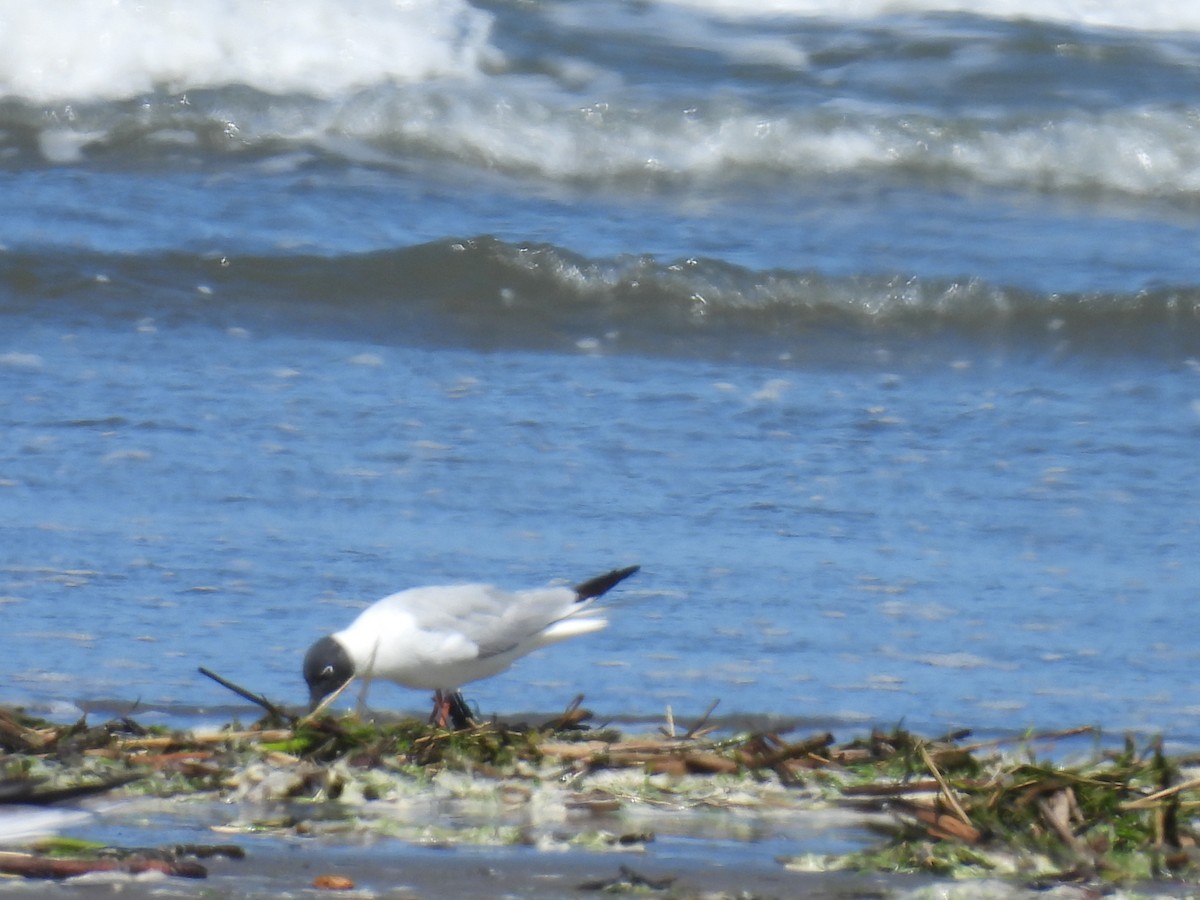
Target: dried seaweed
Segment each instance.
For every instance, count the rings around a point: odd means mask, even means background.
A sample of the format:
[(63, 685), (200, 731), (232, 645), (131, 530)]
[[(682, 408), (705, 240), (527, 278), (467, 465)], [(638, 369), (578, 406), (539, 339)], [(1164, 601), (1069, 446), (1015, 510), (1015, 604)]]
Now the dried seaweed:
[[(410, 719), (376, 725), (351, 715), (289, 718), (272, 709), (257, 726), (206, 733), (151, 731), (125, 719), (90, 727), (85, 721), (59, 726), (0, 709), (0, 800), (43, 795), (48, 802), (98, 790), (165, 795), (238, 796), (312, 804), (269, 822), (247, 825), (319, 834), (322, 804), (339, 803), (359, 823), (372, 802), (403, 784), (429, 784), (442, 773), (455, 773), (459, 786), (496, 784), (506, 803), (520, 803), (547, 784), (567, 793), (566, 808), (598, 816), (614, 816), (629, 802), (675, 808), (747, 804), (833, 805), (872, 815), (879, 841), (865, 850), (822, 860), (824, 868), (954, 875), (1007, 875), (1025, 880), (1135, 881), (1194, 878), (1198, 873), (1198, 831), (1187, 811), (1200, 804), (1200, 780), (1189, 769), (1193, 759), (1167, 757), (1159, 740), (1142, 745), (1130, 737), (1118, 751), (1094, 750), (1085, 762), (1069, 762), (1037, 754), (1063, 740), (1096, 732), (1074, 729), (1001, 741), (968, 742), (968, 731), (929, 740), (903, 730), (877, 731), (841, 744), (828, 732), (795, 739), (773, 731), (724, 734), (711, 723), (711, 708), (689, 729), (676, 728), (673, 721), (651, 737), (587, 729), (590, 714), (577, 702), (541, 726), (483, 723), (453, 731)], [(29, 877), (61, 877), (70, 868), (14, 857), (8, 862)], [(654, 835), (597, 834), (594, 845), (637, 849)], [(538, 841), (518, 827), (481, 830), (481, 840), (522, 843)], [(605, 773), (638, 772), (642, 779), (618, 784), (600, 777)], [(154, 867), (161, 858), (145, 852), (136, 858)], [(105, 861), (103, 853), (74, 858)], [(192, 862), (175, 874), (195, 873)], [(811, 866), (808, 858), (784, 864)]]

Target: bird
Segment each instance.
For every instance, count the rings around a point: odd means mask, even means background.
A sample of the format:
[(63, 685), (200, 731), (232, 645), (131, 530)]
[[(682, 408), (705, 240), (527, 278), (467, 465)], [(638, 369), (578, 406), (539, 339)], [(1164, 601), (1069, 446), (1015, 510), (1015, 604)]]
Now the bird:
[(441, 726), (464, 727), (471, 719), (459, 689), (465, 684), (497, 675), (534, 650), (573, 637), (597, 631), (608, 625), (593, 602), (641, 568), (637, 564), (592, 577), (574, 587), (554, 586), (509, 592), (489, 584), (475, 583), (413, 587), (375, 601), (344, 629), (316, 640), (305, 654), (302, 671), (310, 693), (310, 709), (315, 710), (326, 697), (344, 687), (354, 676), (365, 680), (360, 705), (364, 704), (366, 687), (372, 679), (384, 679), (410, 688), (434, 690), (434, 709), (429, 721)]

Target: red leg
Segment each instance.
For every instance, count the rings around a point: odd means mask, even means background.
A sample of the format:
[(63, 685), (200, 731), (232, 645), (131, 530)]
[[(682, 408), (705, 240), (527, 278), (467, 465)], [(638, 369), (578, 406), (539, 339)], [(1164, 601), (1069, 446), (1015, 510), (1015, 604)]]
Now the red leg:
[(447, 728), (449, 723), (450, 713), (450, 697), (445, 694), (440, 689), (435, 691), (434, 698), (434, 706), (429, 720), (430, 724), (434, 724), (441, 728)]

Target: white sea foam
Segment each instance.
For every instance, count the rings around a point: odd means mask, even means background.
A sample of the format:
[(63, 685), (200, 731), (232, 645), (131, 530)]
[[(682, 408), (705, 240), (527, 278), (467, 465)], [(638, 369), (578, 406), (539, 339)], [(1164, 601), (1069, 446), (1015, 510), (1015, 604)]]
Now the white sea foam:
[(387, 81), (407, 82), (441, 76), (473, 76), (489, 52), (490, 16), (461, 0), (361, 0), (350, 5), (333, 0), (294, 0), (284, 5), (242, 0), (165, 0), (147, 4), (109, 0), (77, 0), (68, 12), (22, 0), (0, 0), (0, 95), (40, 102), (130, 98), (157, 89), (176, 91), (215, 85), (242, 84), (270, 93), (296, 92), (329, 97), (346, 90)]
[(677, 5), (732, 18), (754, 18), (787, 16), (826, 17), (835, 19), (866, 18), (890, 14), (931, 12), (971, 14), (993, 18), (1039, 20), (1086, 26), (1159, 31), (1200, 30), (1200, 5), (1159, 0), (1128, 4), (1122, 0), (764, 0), (751, 4), (738, 0), (667, 0)]
[(893, 116), (839, 119), (803, 110), (770, 117), (730, 107), (685, 116), (669, 111), (625, 117), (613, 109), (601, 124), (576, 110), (562, 114), (516, 95), (497, 104), (493, 94), (429, 97), (416, 104), (411, 96), (341, 114), (339, 126), (365, 141), (394, 140), (424, 148), (424, 153), (514, 174), (532, 174), (557, 181), (644, 183), (646, 179), (684, 179), (698, 183), (720, 183), (733, 174), (818, 178), (890, 171), (977, 182), (995, 187), (1070, 192), (1115, 192), (1131, 196), (1176, 197), (1200, 193), (1200, 159), (1191, 111), (1172, 109), (1120, 109), (1102, 112), (1072, 111), (1055, 121), (1006, 122), (970, 121), (948, 125), (943, 119)]
[[(574, 74), (531, 76), (502, 66), (491, 33), (507, 23), (460, 0), (368, 0), (348, 6), (332, 0), (298, 0), (287, 7), (286, 29), (280, 27), (279, 8), (247, 0), (173, 0), (142, 6), (108, 0), (79, 0), (68, 19), (19, 0), (0, 0), (0, 95), (64, 104), (40, 118), (36, 137), (43, 159), (60, 164), (77, 163), (94, 147), (132, 142), (153, 153), (204, 153), (208, 147), (296, 144), (263, 163), (274, 170), (304, 164), (307, 147), (375, 166), (419, 157), (551, 181), (626, 186), (640, 192), (649, 181), (719, 185), (744, 176), (804, 180), (883, 174), (1040, 192), (1184, 198), (1200, 195), (1200, 163), (1193, 110), (1179, 105), (1131, 106), (1115, 88), (1108, 108), (1095, 107), (1098, 86), (1049, 114), (996, 115), (994, 106), (970, 103), (951, 113), (917, 93), (894, 104), (865, 56), (855, 91), (830, 87), (831, 97), (820, 103), (764, 104), (752, 81), (744, 91), (705, 85), (694, 96), (629, 89), (626, 72), (574, 50), (596, 28), (591, 4), (565, 5), (546, 14), (571, 40), (539, 49), (552, 73), (560, 62)], [(730, 29), (703, 14), (751, 18), (760, 12), (841, 17), (920, 9), (1050, 17), (1094, 24), (1200, 29), (1200, 12), (1097, 0), (1077, 5), (1004, 0), (765, 0), (750, 11), (738, 0), (662, 0), (636, 16), (616, 14), (604, 23), (637, 47), (648, 37), (717, 54), (728, 60), (763, 62), (776, 74), (807, 69), (809, 51), (772, 24)], [(968, 56), (955, 57), (947, 77), (984, 71), (1004, 81), (1004, 64)], [(135, 110), (121, 100), (167, 90)], [(1155, 40), (1152, 54), (1169, 54), (1170, 42)], [(818, 66), (820, 77), (842, 77)], [(247, 97), (240, 84), (262, 93)]]
[(0, 812), (0, 841), (7, 843), (24, 842), (36, 837), (43, 837), (57, 832), (69, 827), (79, 827), (91, 819), (93, 814), (81, 809), (58, 808), (50, 809), (26, 805), (8, 806)]

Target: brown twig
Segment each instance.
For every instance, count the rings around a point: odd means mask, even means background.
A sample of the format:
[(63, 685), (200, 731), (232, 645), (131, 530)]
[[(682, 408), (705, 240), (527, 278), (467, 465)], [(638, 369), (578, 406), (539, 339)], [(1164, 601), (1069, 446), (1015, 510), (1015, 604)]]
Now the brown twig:
[(0, 852), (0, 873), (28, 878), (64, 879), (94, 872), (109, 872), (113, 871), (137, 874), (148, 872), (160, 872), (167, 875), (194, 878), (204, 878), (208, 876), (205, 867), (192, 861), (137, 858), (121, 859), (102, 858), (92, 859), (52, 857), (12, 852)]
[(963, 745), (957, 749), (970, 753), (980, 750), (1002, 746), (1006, 744), (1026, 742), (1042, 742), (1062, 739), (1095, 733), (1099, 730), (1093, 726), (1081, 726), (1068, 729), (1035, 733), (1031, 735), (1017, 735), (1000, 737)]
[(1149, 795), (1130, 801), (1126, 801), (1121, 804), (1122, 809), (1130, 810), (1150, 807), (1163, 800), (1185, 791), (1200, 788), (1200, 778), (1195, 778), (1155, 792)]
[[(0, 738), (7, 739), (8, 744), (18, 750), (36, 753), (44, 749), (56, 736), (46, 734), (34, 729), (23, 726), (6, 710), (0, 710)], [(5, 742), (0, 741), (0, 746)]]
[(745, 753), (743, 761), (750, 768), (773, 769), (785, 762), (790, 760), (808, 756), (815, 752), (829, 747), (834, 741), (834, 737), (831, 733), (825, 732), (795, 743), (784, 744), (777, 749), (766, 752), (760, 752), (756, 755), (752, 753)]
[(1085, 841), (1075, 834), (1071, 826), (1071, 820), (1073, 813), (1077, 814), (1077, 802), (1073, 791), (1070, 787), (1057, 791), (1048, 797), (1039, 797), (1036, 802), (1043, 819), (1073, 853), (1079, 862), (1086, 864), (1093, 871), (1100, 862), (1099, 856)]
[(592, 716), (588, 710), (582, 708), (584, 694), (577, 694), (561, 714), (547, 721), (542, 727), (551, 733), (566, 730), (578, 725)]
[(903, 798), (899, 798), (891, 803), (891, 809), (911, 816), (923, 825), (930, 836), (940, 840), (954, 840), (970, 845), (978, 844), (982, 837), (982, 832), (972, 824), (960, 821), (957, 817)]
[(200, 666), (197, 671), (247, 700), (265, 709), (271, 716), (294, 725), (297, 718), (279, 707), (263, 696), (252, 692), (219, 676), (207, 668)]
[[(112, 745), (121, 750), (162, 750), (173, 746), (210, 745), (242, 740), (260, 742), (284, 741), (293, 736), (292, 729), (272, 729), (274, 730), (217, 732), (200, 734), (188, 734), (180, 736), (152, 736), (127, 738), (116, 740)], [(85, 751), (85, 755), (104, 755), (104, 748), (94, 751)]]
[(716, 708), (720, 702), (719, 698), (713, 700), (699, 719), (685, 734), (685, 738), (693, 739), (713, 729), (706, 729), (702, 730)]
[(965, 811), (959, 803), (951, 787), (930, 755), (926, 745), (922, 742), (918, 747), (923, 761), (930, 773), (938, 783), (942, 794), (945, 798), (947, 803), (958, 819), (966, 826), (974, 827)]
[(102, 793), (125, 785), (145, 777), (140, 774), (113, 775), (97, 783), (72, 785), (55, 788), (44, 788), (41, 781), (34, 779), (7, 779), (0, 782), (0, 804), (47, 805)]

